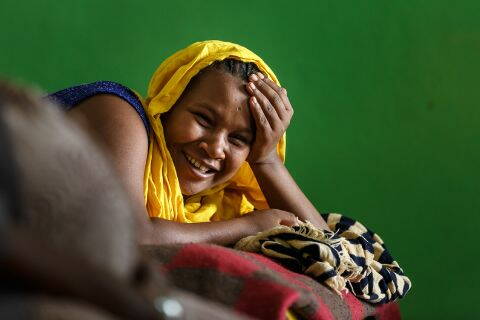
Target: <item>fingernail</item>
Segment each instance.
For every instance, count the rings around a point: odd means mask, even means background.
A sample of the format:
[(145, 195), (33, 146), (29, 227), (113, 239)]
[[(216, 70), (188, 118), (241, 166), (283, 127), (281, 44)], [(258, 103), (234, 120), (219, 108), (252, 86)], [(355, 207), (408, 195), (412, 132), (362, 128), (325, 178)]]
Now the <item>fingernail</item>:
[(253, 74), (251, 76), (250, 74), (250, 79), (253, 81), (257, 81), (258, 79), (257, 75)]
[(252, 90), (255, 90), (256, 88), (257, 87), (253, 84), (255, 83), (250, 82), (249, 85)]
[(258, 72), (257, 74), (260, 79), (264, 79), (264, 75), (262, 73)]
[(252, 102), (255, 104), (257, 104), (257, 101), (256, 97), (252, 97)]

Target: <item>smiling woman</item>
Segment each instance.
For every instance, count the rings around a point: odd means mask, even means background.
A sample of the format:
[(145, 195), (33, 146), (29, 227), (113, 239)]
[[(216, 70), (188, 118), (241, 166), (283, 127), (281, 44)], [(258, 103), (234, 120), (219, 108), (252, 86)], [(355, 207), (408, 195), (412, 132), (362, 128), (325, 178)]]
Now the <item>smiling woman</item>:
[[(245, 88), (245, 80), (225, 72), (209, 67), (209, 70), (197, 76), (172, 109), (162, 117), (166, 143), (175, 166), (183, 195), (193, 195), (230, 180), (239, 169), (249, 154), (250, 146), (253, 141), (255, 124), (248, 108), (248, 93)], [(237, 61), (237, 65), (243, 64)]]
[(310, 221), (320, 228), (328, 228), (321, 217), (293, 180), (283, 163), (285, 151), (285, 132), (294, 113), (285, 89), (281, 87), (275, 75), (263, 60), (247, 49), (235, 44), (218, 41), (206, 41), (193, 44), (171, 56), (161, 64), (151, 79), (147, 98), (143, 99), (124, 86), (110, 82), (101, 82), (70, 88), (56, 93), (50, 96), (69, 110), (68, 116), (80, 123), (107, 152), (138, 212), (137, 216), (141, 230), (139, 241), (144, 244), (191, 242), (208, 242), (226, 245), (234, 243), (241, 238), (282, 224), (295, 225), (298, 218)]

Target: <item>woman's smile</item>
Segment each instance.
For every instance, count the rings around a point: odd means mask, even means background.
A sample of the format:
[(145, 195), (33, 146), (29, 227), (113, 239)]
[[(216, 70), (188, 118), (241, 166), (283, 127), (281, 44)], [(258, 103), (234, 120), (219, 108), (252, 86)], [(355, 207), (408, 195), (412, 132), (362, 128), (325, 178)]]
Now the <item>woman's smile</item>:
[(214, 175), (215, 173), (219, 171), (212, 166), (208, 164), (204, 161), (198, 159), (191, 156), (186, 153), (184, 153), (186, 161), (190, 166), (192, 170), (195, 174), (199, 175), (199, 177), (204, 178)]

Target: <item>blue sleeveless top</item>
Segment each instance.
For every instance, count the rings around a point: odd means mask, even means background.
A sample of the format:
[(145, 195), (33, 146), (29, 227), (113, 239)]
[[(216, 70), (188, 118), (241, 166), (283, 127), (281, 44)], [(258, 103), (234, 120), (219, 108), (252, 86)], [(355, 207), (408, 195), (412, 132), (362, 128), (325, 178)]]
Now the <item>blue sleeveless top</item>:
[(147, 131), (147, 133), (150, 132), (150, 125), (145, 111), (142, 104), (136, 94), (130, 89), (118, 83), (109, 81), (99, 81), (94, 83), (84, 84), (64, 89), (48, 95), (48, 98), (60, 105), (66, 110), (70, 110), (71, 109), (83, 101), (93, 96), (100, 94), (112, 94), (121, 98), (130, 104), (137, 112), (141, 118)]

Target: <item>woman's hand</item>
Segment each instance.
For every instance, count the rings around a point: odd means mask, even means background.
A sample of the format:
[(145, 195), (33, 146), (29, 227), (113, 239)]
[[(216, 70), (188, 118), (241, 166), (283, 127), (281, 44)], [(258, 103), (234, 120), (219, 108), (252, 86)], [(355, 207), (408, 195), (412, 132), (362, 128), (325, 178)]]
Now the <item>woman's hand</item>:
[[(277, 152), (277, 145), (290, 123), (293, 113), (293, 109), (287, 96), (286, 90), (280, 87), (261, 73), (250, 75), (247, 91), (251, 94), (249, 104), (256, 126), (256, 136), (247, 159), (266, 199), (270, 207), (291, 212), (303, 220), (308, 220), (319, 228), (328, 229), (327, 225), (313, 205), (303, 193), (279, 158)], [(264, 230), (273, 225), (264, 224)]]
[(279, 141), (288, 127), (293, 114), (293, 109), (288, 98), (286, 89), (279, 86), (261, 73), (250, 75), (247, 89), (251, 96), (249, 100), (250, 109), (256, 124), (256, 136), (247, 160), (251, 166), (259, 164), (271, 163), (278, 159), (276, 148)]
[(266, 210), (257, 210), (243, 217), (243, 219), (247, 219), (253, 227), (253, 233), (261, 232), (275, 227), (281, 225), (291, 226), (298, 225), (299, 220), (295, 215), (289, 212), (284, 211), (276, 209), (268, 209)]

